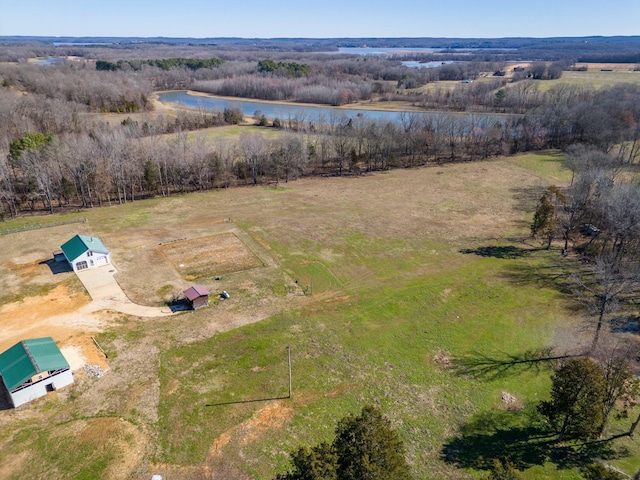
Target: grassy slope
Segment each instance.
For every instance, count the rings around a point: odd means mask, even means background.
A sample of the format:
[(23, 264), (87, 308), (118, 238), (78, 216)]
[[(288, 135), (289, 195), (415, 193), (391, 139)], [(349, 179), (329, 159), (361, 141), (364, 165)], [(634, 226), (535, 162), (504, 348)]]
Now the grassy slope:
[[(514, 354), (552, 344), (556, 327), (563, 322), (563, 304), (555, 291), (511, 282), (505, 276), (521, 267), (547, 263), (545, 253), (508, 259), (462, 255), (448, 245), (427, 239), (374, 239), (355, 231), (335, 231), (321, 242), (309, 241), (288, 232), (287, 242), (261, 232), (260, 240), (273, 248), (292, 275), (312, 284), (316, 295), (339, 291), (340, 296), (195, 345), (168, 351), (163, 357), (163, 382), (178, 377), (184, 389), (161, 398), (161, 423), (167, 432), (176, 424), (181, 434), (163, 437), (165, 449), (157, 460), (165, 462), (198, 463), (210, 456), (209, 447), (217, 439), (225, 438), (222, 457), (261, 478), (269, 478), (286, 464), (286, 453), (301, 444), (312, 445), (328, 438), (337, 419), (369, 402), (381, 406), (403, 433), (417, 478), (461, 478), (456, 466), (467, 467), (467, 473), (487, 466), (481, 449), (442, 458), (441, 449), (471, 417), (492, 412), (502, 415), (501, 392), (507, 390), (519, 399), (519, 404), (528, 412), (548, 389), (548, 371), (530, 372), (489, 381), (457, 376), (436, 360), (484, 353), (490, 355)], [(286, 395), (285, 344), (293, 347), (295, 398), (281, 402), (281, 408), (290, 409), (290, 423), (264, 430), (249, 441), (237, 433), (238, 424), (249, 430), (267, 402), (236, 403)], [(567, 179), (567, 172), (558, 169), (558, 156), (522, 155), (509, 163), (557, 183)], [(555, 464), (533, 468), (529, 478), (558, 478)], [(502, 426), (523, 424), (525, 414), (507, 413)], [(540, 459), (521, 458), (520, 466), (524, 468), (539, 463)], [(570, 467), (561, 473), (562, 478), (579, 477)], [(195, 361), (198, 371), (183, 371)], [(184, 415), (176, 405), (191, 405)], [(328, 260), (321, 249), (331, 246)], [(489, 428), (482, 434), (491, 439), (493, 431)], [(415, 275), (425, 268), (430, 274)]]
[[(244, 446), (242, 439), (230, 442), (224, 452), (226, 460), (252, 465), (259, 478), (270, 478), (274, 467), (286, 463), (286, 453), (301, 444), (314, 444), (327, 438), (337, 419), (369, 402), (378, 405), (394, 420), (405, 440), (418, 478), (459, 478), (460, 473), (439, 459), (442, 445), (470, 415), (489, 409), (501, 409), (501, 391), (507, 390), (527, 405), (548, 387), (548, 375), (525, 374), (487, 382), (458, 376), (437, 362), (439, 358), (464, 356), (473, 353), (517, 353), (548, 343), (560, 314), (560, 305), (553, 291), (514, 286), (499, 276), (508, 260), (471, 257), (454, 268), (400, 285), (382, 286), (353, 293), (343, 300), (288, 313), (247, 328), (217, 336), (211, 340), (169, 351), (163, 357), (162, 379), (173, 393), (161, 398), (161, 430), (170, 432), (169, 425), (181, 432), (179, 436), (172, 432), (164, 439), (168, 449), (159, 461), (197, 463), (207, 457), (208, 449), (214, 440), (240, 423), (249, 420), (265, 403), (204, 406), (287, 395), (285, 345), (292, 346), (295, 386), (293, 399), (286, 401), (295, 411), (290, 423)], [(171, 379), (180, 377), (181, 390), (170, 388)], [(190, 405), (186, 412), (176, 406)]]
[[(127, 233), (188, 225), (195, 220), (193, 205), (223, 204), (210, 215), (223, 218), (233, 214), (237, 224), (276, 257), (285, 272), (314, 288), (310, 303), (249, 326), (187, 344), (174, 338), (174, 329), (196, 330), (215, 310), (181, 318), (180, 322), (121, 323), (99, 339), (114, 358), (127, 354), (131, 347), (148, 338), (160, 352), (159, 368), (153, 360), (148, 366), (149, 379), (160, 376), (160, 396), (157, 422), (131, 408), (131, 402), (111, 402), (109, 409), (91, 413), (91, 417), (121, 417), (139, 427), (154, 445), (138, 473), (157, 472), (169, 464), (182, 469), (181, 479), (192, 465), (223, 463), (265, 480), (287, 467), (287, 453), (297, 446), (330, 439), (336, 420), (368, 403), (378, 404), (402, 434), (417, 478), (448, 478), (479, 477), (490, 456), (507, 450), (531, 431), (528, 414), (549, 389), (548, 370), (518, 371), (496, 379), (478, 379), (456, 373), (449, 362), (457, 358), (516, 354), (563, 340), (563, 330), (574, 328), (563, 298), (557, 291), (529, 282), (524, 272), (544, 268), (558, 257), (503, 238), (525, 233), (528, 217), (507, 185), (524, 180), (533, 186), (566, 181), (566, 173), (558, 168), (558, 155), (531, 155), (493, 162), (420, 170), (414, 174), (424, 182), (425, 192), (378, 192), (415, 203), (418, 209), (368, 210), (370, 182), (395, 182), (398, 174), (361, 180), (324, 180), (321, 185), (332, 185), (333, 204), (314, 199), (319, 195), (292, 183), (291, 188), (215, 192), (141, 202), (86, 212), (97, 234), (127, 237)], [(39, 452), (30, 468), (31, 479), (52, 471), (74, 478), (110, 478), (124, 448), (136, 449), (136, 438), (126, 435), (109, 445), (103, 437), (77, 437), (78, 424), (92, 409), (74, 411), (74, 404), (50, 402), (26, 415), (33, 421), (13, 421), (0, 428), (0, 468), (26, 452)], [(530, 479), (580, 478), (572, 461), (546, 460), (543, 449), (530, 447), (521, 452), (509, 450)], [(521, 223), (505, 223), (499, 232), (490, 226), (501, 221), (499, 210), (490, 215), (473, 207), (474, 201), (484, 204), (492, 199)], [(623, 441), (630, 454), (612, 462), (632, 474), (638, 460), (639, 443)], [(292, 347), (294, 390), (293, 399), (250, 401), (287, 396), (286, 344)], [(414, 217), (419, 228), (399, 228), (387, 215)], [(508, 411), (500, 399), (503, 390), (516, 396), (518, 411)], [(131, 397), (128, 387), (115, 386), (109, 397)], [(436, 189), (437, 209), (421, 198)], [(420, 212), (431, 209), (430, 224), (421, 224)], [(478, 216), (490, 223), (474, 231), (473, 222)], [(36, 434), (54, 423), (59, 433)], [(502, 179), (503, 187), (491, 187)]]

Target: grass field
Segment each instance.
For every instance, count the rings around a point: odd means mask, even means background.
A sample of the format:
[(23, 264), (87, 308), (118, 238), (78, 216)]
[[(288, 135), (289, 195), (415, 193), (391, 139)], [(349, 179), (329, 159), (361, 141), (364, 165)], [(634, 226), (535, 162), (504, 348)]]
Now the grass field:
[[(227, 289), (232, 299), (193, 313), (150, 321), (110, 315), (109, 326), (95, 335), (109, 356), (111, 370), (103, 379), (82, 379), (71, 389), (16, 411), (0, 411), (0, 478), (41, 478), (52, 473), (61, 478), (150, 478), (153, 473), (167, 478), (206, 478), (211, 470), (226, 478), (271, 479), (286, 468), (289, 452), (301, 445), (313, 445), (330, 438), (337, 419), (372, 403), (380, 407), (403, 438), (416, 479), (482, 478), (494, 457), (507, 457), (523, 470), (525, 479), (580, 479), (579, 468), (589, 455), (598, 456), (633, 475), (640, 461), (639, 440), (618, 440), (612, 452), (591, 450), (579, 455), (536, 438), (542, 428), (534, 406), (548, 394), (550, 366), (510, 369), (496, 376), (501, 359), (548, 347), (574, 352), (589, 335), (569, 299), (549, 279), (564, 272), (558, 251), (544, 251), (527, 237), (532, 210), (544, 186), (568, 181), (557, 153), (526, 155), (484, 162), (394, 171), (355, 178), (303, 179), (281, 189), (239, 188), (138, 202), (78, 213), (89, 218), (87, 228), (110, 246), (121, 284), (129, 296), (154, 303), (166, 292), (184, 287), (179, 259), (226, 239), (242, 258), (257, 257), (264, 267), (234, 269), (217, 281), (215, 261), (203, 264), (202, 282), (212, 291)], [(0, 237), (2, 280), (14, 295), (34, 282), (15, 273), (5, 277), (12, 259), (38, 241), (46, 252), (53, 233), (34, 232)], [(288, 398), (286, 345), (292, 347), (293, 395)], [(613, 424), (610, 433), (620, 433), (627, 425), (622, 421)], [(483, 372), (476, 368), (489, 358), (493, 367)], [(503, 391), (515, 397), (514, 403), (503, 403)]]
[(623, 84), (629, 84), (640, 85), (640, 71), (634, 71), (631, 69), (618, 69), (610, 71), (603, 71), (600, 69), (590, 69), (586, 71), (565, 71), (560, 79), (548, 81), (540, 81), (540, 88), (543, 89), (554, 85), (565, 84), (569, 84), (593, 88), (601, 88), (607, 86), (613, 86)]

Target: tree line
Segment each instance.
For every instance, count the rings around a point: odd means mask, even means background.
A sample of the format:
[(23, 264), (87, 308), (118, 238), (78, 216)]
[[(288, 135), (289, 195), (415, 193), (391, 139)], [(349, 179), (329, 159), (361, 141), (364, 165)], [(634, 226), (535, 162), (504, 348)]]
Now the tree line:
[(108, 71), (125, 70), (130, 69), (134, 71), (140, 71), (143, 65), (154, 66), (166, 71), (183, 67), (193, 71), (205, 68), (209, 69), (220, 66), (224, 63), (224, 59), (214, 58), (205, 59), (183, 58), (170, 58), (166, 59), (128, 60), (120, 60), (113, 62), (102, 60), (97, 60), (95, 66), (97, 71)]
[[(39, 103), (32, 97), (0, 96), (0, 109), (7, 120), (2, 126), (1, 197), (5, 215), (16, 216), (21, 209), (53, 208), (67, 205), (94, 206), (115, 201), (124, 202), (143, 197), (250, 183), (255, 184), (285, 181), (304, 175), (354, 175), (393, 168), (403, 168), (435, 163), (479, 160), (505, 154), (567, 145), (580, 142), (628, 164), (637, 162), (640, 146), (635, 118), (640, 118), (633, 100), (638, 94), (638, 88), (616, 87), (585, 95), (592, 98), (588, 104), (570, 102), (572, 91), (564, 92), (566, 103), (542, 107), (521, 117), (462, 116), (451, 114), (428, 115), (407, 112), (400, 114), (398, 122), (381, 122), (364, 117), (312, 119), (300, 115), (268, 121), (261, 114), (255, 122), (285, 131), (278, 141), (267, 141), (260, 135), (246, 135), (235, 141), (207, 143), (201, 136), (196, 142), (188, 141), (187, 130), (242, 122), (243, 114), (236, 109), (214, 112), (203, 110), (182, 112), (175, 117), (151, 115), (135, 119), (127, 118), (116, 124), (84, 122), (85, 108), (73, 108), (73, 103), (47, 99)], [(54, 136), (51, 142), (26, 149), (18, 156), (14, 147), (34, 134)], [(549, 114), (560, 111), (569, 114), (563, 119)], [(87, 172), (86, 176), (77, 176), (76, 168)], [(35, 164), (43, 172), (37, 179)], [(124, 161), (126, 168), (115, 168)], [(611, 119), (602, 125), (602, 118)], [(163, 134), (172, 134), (168, 140)]]

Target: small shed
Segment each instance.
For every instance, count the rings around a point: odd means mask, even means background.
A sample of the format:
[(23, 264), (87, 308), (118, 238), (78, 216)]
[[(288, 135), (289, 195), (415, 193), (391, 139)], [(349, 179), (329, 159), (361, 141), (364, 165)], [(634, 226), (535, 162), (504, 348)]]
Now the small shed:
[(11, 347), (0, 355), (0, 375), (15, 408), (19, 406), (43, 396), (48, 392), (53, 391), (73, 383), (73, 377), (69, 364), (51, 337), (24, 340)]
[(85, 270), (83, 269), (98, 267), (103, 265), (110, 264), (110, 252), (100, 239), (96, 237), (81, 235), (76, 235), (61, 246), (62, 252), (74, 271)]
[(204, 307), (209, 305), (209, 297), (210, 293), (204, 286), (196, 285), (191, 287), (183, 292), (185, 296), (194, 310), (199, 308)]

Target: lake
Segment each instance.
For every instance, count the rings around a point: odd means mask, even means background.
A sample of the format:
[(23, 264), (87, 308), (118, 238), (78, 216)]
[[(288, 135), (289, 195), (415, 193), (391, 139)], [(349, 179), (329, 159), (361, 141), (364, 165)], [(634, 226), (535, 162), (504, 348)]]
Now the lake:
[(64, 62), (64, 58), (54, 57), (42, 57), (44, 58), (39, 58), (35, 59), (32, 63), (36, 65), (52, 65), (58, 63)]
[[(223, 111), (229, 108), (238, 108), (242, 111), (243, 115), (252, 116), (257, 112), (271, 119), (277, 118), (284, 121), (291, 119), (332, 124), (347, 123), (349, 119), (360, 117), (372, 120), (399, 123), (403, 114), (408, 112), (353, 109), (339, 107), (292, 104), (278, 104), (253, 100), (232, 100), (210, 96), (193, 95), (185, 91), (159, 92), (159, 100), (164, 103), (173, 103), (189, 107), (213, 111)], [(454, 115), (462, 120), (471, 119), (495, 122), (505, 120), (510, 115), (425, 112), (418, 112), (422, 115), (435, 119), (450, 115)]]
[(438, 61), (422, 62), (411, 60), (409, 61), (404, 61), (400, 62), (406, 67), (411, 68), (437, 68), (442, 66), (457, 63), (451, 60), (443, 61)]
[(385, 56), (398, 55), (423, 54), (428, 54), (438, 52), (444, 49), (439, 48), (435, 48), (409, 47), (405, 48), (399, 47), (338, 47), (337, 51), (322, 52), (322, 53), (333, 54), (348, 54), (365, 56), (368, 55), (381, 55)]

